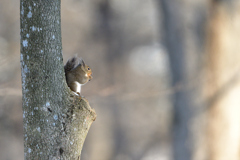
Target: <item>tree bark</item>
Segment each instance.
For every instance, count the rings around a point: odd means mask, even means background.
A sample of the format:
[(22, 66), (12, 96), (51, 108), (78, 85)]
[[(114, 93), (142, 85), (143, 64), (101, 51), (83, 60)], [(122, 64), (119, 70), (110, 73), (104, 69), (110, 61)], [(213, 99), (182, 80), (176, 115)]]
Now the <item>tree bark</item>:
[(83, 144), (89, 129), (96, 116), (95, 111), (90, 108), (88, 101), (84, 98), (77, 97), (67, 86), (63, 66), (62, 52), (61, 31), (60, 0), (50, 0), (46, 1), (30, 0), (21, 0), (20, 8), (21, 47), (21, 57), (23, 108), (24, 138), (24, 151), (25, 159), (80, 159), (81, 152)]
[(225, 0), (221, 1), (211, 0), (210, 13), (208, 28), (208, 34), (207, 50), (208, 56), (206, 68), (207, 81), (206, 82), (206, 96), (207, 94), (209, 99), (208, 108), (208, 145), (209, 159), (214, 160), (240, 160), (240, 129), (239, 125), (240, 117), (240, 102), (239, 98), (240, 92), (240, 78), (239, 73), (240, 69), (240, 65), (239, 61), (240, 57), (239, 51), (240, 31), (240, 27), (239, 23), (240, 19), (239, 15), (240, 15), (239, 9), (240, 3), (236, 0), (229, 1)]
[(191, 2), (184, 0), (158, 0), (159, 7), (161, 10), (162, 26), (164, 35), (162, 39), (168, 53), (172, 78), (172, 88), (174, 89), (174, 93), (172, 97), (173, 111), (172, 137), (173, 151), (173, 159), (177, 160), (181, 160), (204, 159), (204, 150), (200, 142), (203, 131), (202, 111), (204, 107), (200, 91), (201, 85), (200, 73), (201, 69), (201, 55), (204, 39), (204, 28), (206, 16), (205, 11), (201, 5), (195, 5), (199, 2)]

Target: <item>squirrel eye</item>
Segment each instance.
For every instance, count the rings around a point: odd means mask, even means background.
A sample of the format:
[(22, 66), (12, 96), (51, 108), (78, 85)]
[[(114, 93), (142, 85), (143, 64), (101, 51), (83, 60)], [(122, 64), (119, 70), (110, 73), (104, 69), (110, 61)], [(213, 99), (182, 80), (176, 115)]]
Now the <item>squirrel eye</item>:
[(90, 70), (89, 66), (87, 69)]

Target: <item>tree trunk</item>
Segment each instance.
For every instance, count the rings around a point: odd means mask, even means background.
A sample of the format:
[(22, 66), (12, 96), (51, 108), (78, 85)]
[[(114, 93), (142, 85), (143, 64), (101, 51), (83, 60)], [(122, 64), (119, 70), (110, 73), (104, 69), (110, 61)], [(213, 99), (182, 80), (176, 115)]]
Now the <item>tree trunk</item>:
[(173, 111), (172, 137), (173, 151), (173, 158), (176, 160), (181, 160), (204, 159), (203, 147), (201, 145), (202, 134), (204, 125), (202, 119), (203, 101), (200, 93), (201, 83), (200, 73), (201, 69), (201, 56), (204, 38), (203, 34), (204, 32), (205, 18), (206, 16), (205, 11), (201, 5), (198, 6), (196, 1), (191, 2), (184, 0), (158, 0), (162, 12), (161, 19), (162, 17), (163, 31), (160, 33), (164, 33), (162, 40), (168, 52), (172, 79), (172, 88), (174, 89), (174, 93), (172, 97)]
[(240, 35), (240, 14), (239, 10), (240, 2), (236, 0), (228, 1), (220, 1), (212, 0), (211, 2), (209, 23), (208, 28), (208, 41), (207, 50), (208, 56), (206, 68), (206, 72), (208, 80), (206, 82), (206, 93), (209, 97), (208, 124), (208, 138), (207, 142), (209, 143), (209, 159), (214, 160), (240, 160), (240, 129), (239, 125), (240, 119), (240, 101), (239, 97), (240, 93), (240, 75), (239, 77), (240, 65), (239, 61), (240, 59), (239, 49)]
[(77, 96), (67, 87), (63, 66), (62, 52), (61, 31), (60, 0), (39, 1), (37, 0), (21, 0), (20, 4), (21, 8), (20, 18), (21, 24), (21, 58), (23, 106), (24, 136), (24, 147), (25, 159), (76, 159), (80, 159), (81, 152), (84, 141), (90, 127), (96, 116), (95, 111), (91, 109), (88, 102), (85, 98), (81, 98)]

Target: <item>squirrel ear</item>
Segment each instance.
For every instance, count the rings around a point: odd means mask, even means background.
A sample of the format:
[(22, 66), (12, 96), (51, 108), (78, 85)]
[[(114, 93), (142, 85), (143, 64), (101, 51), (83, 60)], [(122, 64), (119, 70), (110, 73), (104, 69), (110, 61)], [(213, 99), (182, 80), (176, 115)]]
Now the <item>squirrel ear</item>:
[(82, 62), (83, 67), (85, 67), (85, 62), (82, 60), (84, 59), (81, 60)]

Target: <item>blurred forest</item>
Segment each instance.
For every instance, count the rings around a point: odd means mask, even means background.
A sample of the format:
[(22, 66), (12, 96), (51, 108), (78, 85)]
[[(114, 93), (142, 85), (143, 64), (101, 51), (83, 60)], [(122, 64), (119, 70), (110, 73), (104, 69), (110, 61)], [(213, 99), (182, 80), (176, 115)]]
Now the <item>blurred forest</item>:
[[(73, 55), (78, 54), (93, 70), (93, 80), (82, 88), (82, 94), (89, 100), (90, 104), (97, 112), (97, 118), (91, 127), (82, 151), (82, 160), (240, 160), (240, 63), (239, 45), (240, 41), (240, 0), (118, 0), (62, 0), (62, 35), (64, 63)], [(0, 133), (0, 160), (24, 160), (22, 115), (22, 102), (20, 56), (20, 19), (19, 0), (0, 0)]]

